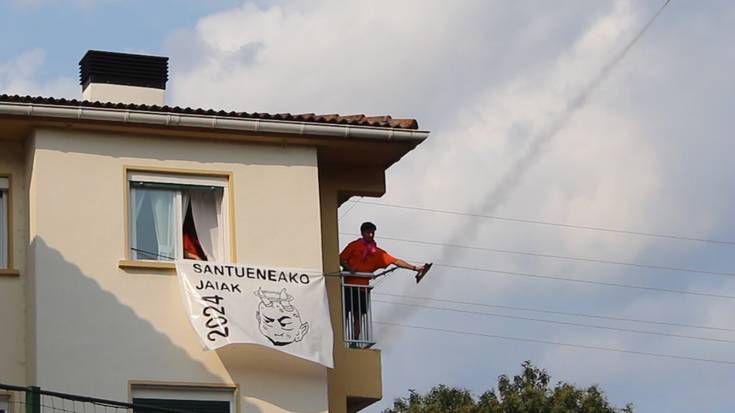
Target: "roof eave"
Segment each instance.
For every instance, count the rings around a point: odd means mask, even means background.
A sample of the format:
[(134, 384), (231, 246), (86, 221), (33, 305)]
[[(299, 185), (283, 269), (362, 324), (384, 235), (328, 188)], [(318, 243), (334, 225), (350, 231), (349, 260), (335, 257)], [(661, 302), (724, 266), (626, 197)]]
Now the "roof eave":
[(79, 121), (99, 121), (123, 124), (130, 124), (193, 128), (256, 133), (274, 133), (278, 134), (303, 135), (396, 141), (418, 144), (428, 137), (429, 132), (421, 130), (320, 123), (262, 119), (237, 118), (209, 115), (156, 112), (137, 110), (55, 105), (30, 103), (0, 102), (0, 115), (6, 115), (36, 118), (55, 118)]

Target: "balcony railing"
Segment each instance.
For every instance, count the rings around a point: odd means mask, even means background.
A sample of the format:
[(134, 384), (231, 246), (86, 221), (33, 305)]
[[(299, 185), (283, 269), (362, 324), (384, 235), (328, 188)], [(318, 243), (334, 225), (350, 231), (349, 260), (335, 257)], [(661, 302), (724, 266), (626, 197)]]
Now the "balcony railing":
[[(371, 292), (373, 287), (368, 284), (375, 276), (373, 273), (358, 273), (342, 272), (342, 291), (343, 313), (343, 323), (344, 339), (346, 347), (366, 349), (376, 344), (373, 336), (371, 306)], [(358, 283), (357, 280), (364, 280), (365, 284)], [(352, 277), (351, 281), (344, 277)]]

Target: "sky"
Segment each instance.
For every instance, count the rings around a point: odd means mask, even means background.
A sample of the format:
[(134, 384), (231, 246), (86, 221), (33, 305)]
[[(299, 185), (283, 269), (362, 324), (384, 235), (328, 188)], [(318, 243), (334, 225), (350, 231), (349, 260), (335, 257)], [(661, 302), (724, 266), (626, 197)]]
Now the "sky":
[[(377, 345), (382, 350), (384, 400), (365, 411), (378, 412), (413, 388), (422, 393), (439, 383), (467, 388), (478, 395), (496, 384), (498, 375), (518, 373), (525, 359), (548, 370), (553, 378), (584, 386), (599, 384), (613, 404), (633, 403), (639, 412), (730, 412), (732, 404), (735, 322), (735, 235), (735, 164), (730, 161), (735, 85), (731, 73), (735, 63), (735, 5), (728, 1), (672, 1), (630, 50), (608, 71), (609, 66), (663, 4), (661, 0), (557, 1), (451, 1), (425, 0), (350, 2), (325, 0), (289, 1), (0, 0), (0, 93), (79, 98), (78, 62), (88, 48), (170, 56), (167, 102), (173, 105), (265, 112), (365, 114), (415, 118), (431, 137), (387, 171), (387, 193), (381, 198), (354, 199), (340, 208), (341, 245), (351, 240), (364, 220), (376, 222), (378, 243), (394, 255), (415, 262), (436, 262), (429, 276), (417, 286), (409, 272), (394, 272), (375, 288), (374, 319), (403, 326), (376, 325)], [(560, 312), (671, 323), (667, 325), (565, 315)], [(726, 242), (710, 242), (641, 235), (629, 232), (669, 235)], [(583, 229), (579, 226), (619, 230), (624, 232)]]

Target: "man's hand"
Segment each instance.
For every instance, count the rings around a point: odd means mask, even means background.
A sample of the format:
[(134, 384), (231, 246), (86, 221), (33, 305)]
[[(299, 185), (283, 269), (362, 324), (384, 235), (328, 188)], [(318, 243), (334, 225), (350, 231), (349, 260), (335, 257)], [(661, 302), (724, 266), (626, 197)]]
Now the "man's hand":
[(415, 276), (417, 285), (421, 280), (422, 280), (431, 268), (433, 265), (433, 263), (427, 263), (423, 265), (422, 265), (420, 270)]
[(349, 272), (353, 274), (357, 271), (356, 270), (350, 267), (347, 263), (343, 261), (340, 264), (343, 269), (344, 270)]

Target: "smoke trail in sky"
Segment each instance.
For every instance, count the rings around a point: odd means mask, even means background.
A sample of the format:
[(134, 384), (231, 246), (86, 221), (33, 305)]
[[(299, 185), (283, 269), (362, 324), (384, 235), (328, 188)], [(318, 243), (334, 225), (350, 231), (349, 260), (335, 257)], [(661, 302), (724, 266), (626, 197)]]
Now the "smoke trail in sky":
[[(485, 197), (481, 204), (473, 211), (483, 214), (492, 214), (500, 206), (505, 203), (512, 192), (519, 184), (530, 168), (539, 161), (541, 155), (546, 147), (568, 124), (573, 115), (587, 104), (588, 98), (609, 75), (612, 70), (622, 61), (627, 54), (654, 22), (671, 0), (667, 0), (654, 15), (621, 51), (602, 67), (599, 73), (582, 90), (577, 96), (567, 102), (566, 106), (556, 119), (540, 131), (527, 147), (525, 152), (520, 157), (500, 179), (496, 185)], [(449, 244), (459, 244), (461, 240), (475, 239), (477, 226), (473, 222), (464, 225), (457, 230), (450, 239)], [(442, 255), (442, 262), (450, 262), (454, 251), (450, 248), (445, 248)]]
[[(573, 115), (587, 104), (588, 98), (609, 75), (613, 69), (617, 66), (651, 26), (671, 0), (666, 0), (653, 16), (631, 40), (626, 46), (601, 68), (599, 72), (587, 85), (583, 87), (578, 95), (568, 101), (565, 107), (550, 124), (540, 130), (527, 146), (526, 150), (502, 176), (496, 185), (485, 197), (478, 207), (474, 208), (474, 212), (480, 214), (493, 214), (495, 210), (506, 202), (513, 190), (517, 187), (531, 167), (538, 162), (548, 144), (567, 126)], [(454, 232), (446, 244), (461, 244), (476, 238), (477, 232), (477, 224), (473, 221), (469, 221)], [(438, 263), (450, 263), (458, 252), (449, 247), (444, 247)], [(394, 334), (394, 330), (380, 331), (383, 343)], [(433, 283), (423, 283), (422, 294), (431, 295), (430, 287)], [(405, 317), (415, 310), (401, 309), (401, 316)]]

